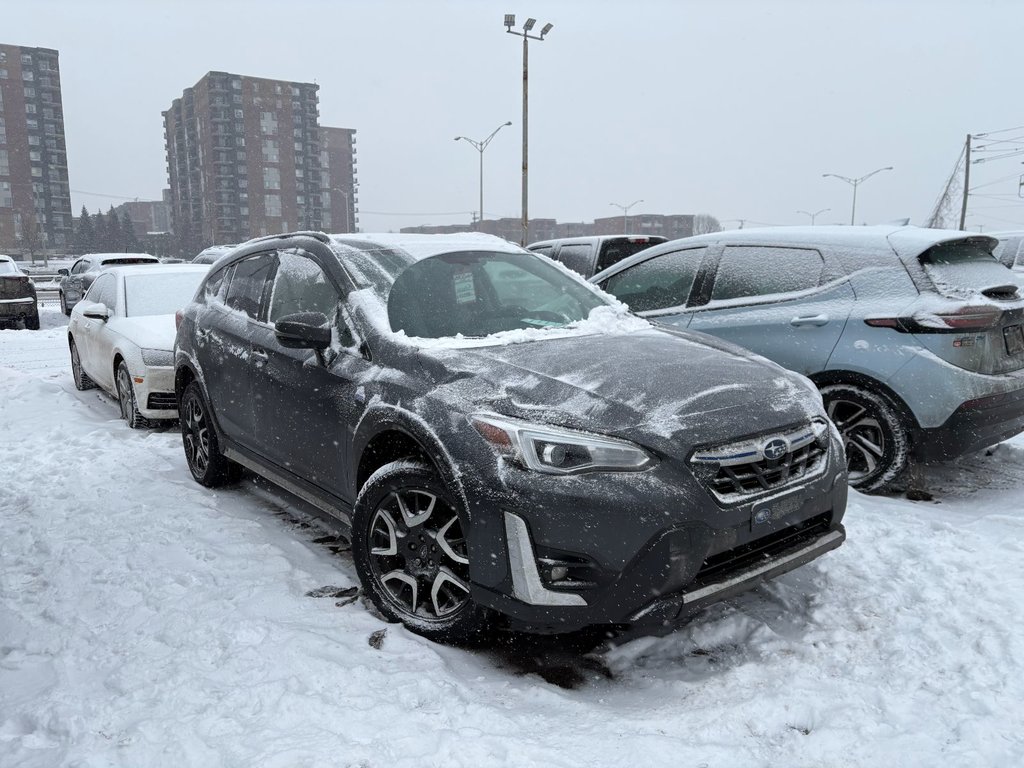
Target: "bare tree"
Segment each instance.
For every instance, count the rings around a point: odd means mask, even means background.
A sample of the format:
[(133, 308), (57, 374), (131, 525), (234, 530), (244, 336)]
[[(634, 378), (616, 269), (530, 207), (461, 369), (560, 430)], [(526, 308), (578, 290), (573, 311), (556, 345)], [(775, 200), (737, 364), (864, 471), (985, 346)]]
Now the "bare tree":
[(693, 235), (698, 235), (723, 231), (720, 222), (714, 217), (708, 214), (696, 214), (693, 220)]
[(34, 265), (36, 259), (36, 255), (39, 251), (43, 251), (44, 265), (48, 265), (48, 259), (46, 255), (42, 233), (35, 218), (31, 216), (25, 223), (22, 228), (22, 233), (18, 241), (18, 245), (26, 256), (27, 254)]

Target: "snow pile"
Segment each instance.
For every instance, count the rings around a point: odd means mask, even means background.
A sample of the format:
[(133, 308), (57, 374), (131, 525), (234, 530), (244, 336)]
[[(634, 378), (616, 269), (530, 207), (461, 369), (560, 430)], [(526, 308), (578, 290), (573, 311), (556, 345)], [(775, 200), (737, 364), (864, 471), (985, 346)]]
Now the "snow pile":
[[(118, 419), (116, 402), (97, 391), (76, 392), (70, 379), (64, 330), (0, 332), (0, 433), (9, 437), (0, 502), (0, 765), (21, 768), (67, 766), (358, 766), (369, 768), (502, 765), (551, 768), (624, 766), (1012, 766), (1024, 763), (1024, 637), (1019, 628), (1024, 609), (1024, 439), (938, 469), (932, 477), (941, 504), (852, 495), (846, 520), (850, 539), (842, 548), (747, 595), (711, 609), (671, 637), (635, 640), (589, 661), (563, 653), (473, 652), (436, 646), (379, 619), (349, 594), (356, 581), (350, 557), (333, 533), (305, 523), (297, 502), (246, 481), (236, 488), (210, 492), (190, 480), (176, 430), (132, 431)], [(568, 664), (576, 687), (560, 688), (540, 678)]]

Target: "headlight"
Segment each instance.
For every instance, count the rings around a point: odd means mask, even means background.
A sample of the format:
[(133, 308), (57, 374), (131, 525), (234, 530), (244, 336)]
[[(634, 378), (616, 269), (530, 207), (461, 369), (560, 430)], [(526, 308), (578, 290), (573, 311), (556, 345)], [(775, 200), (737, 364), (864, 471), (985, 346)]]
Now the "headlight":
[(509, 457), (535, 471), (551, 474), (571, 474), (589, 471), (637, 471), (649, 468), (656, 460), (645, 451), (630, 442), (539, 424), (535, 424), (508, 417), (489, 414), (474, 414), (470, 418), (472, 424), (498, 453)]
[(156, 349), (151, 349), (143, 348), (141, 351), (143, 362), (148, 366), (173, 366), (174, 360), (174, 356), (172, 351)]

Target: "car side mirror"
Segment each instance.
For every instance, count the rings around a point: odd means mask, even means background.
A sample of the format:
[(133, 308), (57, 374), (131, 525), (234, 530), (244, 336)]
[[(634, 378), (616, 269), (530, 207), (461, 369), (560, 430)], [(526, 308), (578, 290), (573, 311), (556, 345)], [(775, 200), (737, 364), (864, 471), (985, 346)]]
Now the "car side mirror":
[(282, 346), (289, 348), (304, 349), (310, 349), (321, 351), (329, 347), (332, 341), (332, 332), (329, 319), (321, 312), (298, 312), (281, 317), (274, 325), (276, 337)]
[(57, 274), (63, 276), (69, 276), (70, 273), (68, 268), (61, 268), (57, 270)]
[(84, 317), (100, 320), (106, 322), (110, 316), (110, 312), (104, 303), (90, 302), (82, 302), (82, 313)]

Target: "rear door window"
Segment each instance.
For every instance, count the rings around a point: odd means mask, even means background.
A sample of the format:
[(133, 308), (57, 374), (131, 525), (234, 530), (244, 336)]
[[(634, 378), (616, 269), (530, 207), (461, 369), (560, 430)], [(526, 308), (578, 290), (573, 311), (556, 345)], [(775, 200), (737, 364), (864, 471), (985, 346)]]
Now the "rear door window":
[(707, 251), (706, 247), (677, 251), (657, 256), (630, 267), (610, 277), (602, 286), (608, 292), (625, 303), (635, 312), (649, 311), (681, 306), (686, 304), (702, 261)]
[(657, 238), (641, 237), (623, 237), (610, 239), (604, 242), (600, 250), (595, 270), (595, 274), (657, 243), (667, 241), (662, 237)]
[(569, 244), (561, 246), (556, 256), (557, 260), (570, 269), (586, 277), (593, 275), (592, 267), (593, 263), (593, 246), (587, 242), (582, 244)]
[(262, 253), (247, 258), (235, 264), (225, 296), (224, 301), (229, 308), (241, 311), (254, 319), (258, 319), (264, 291), (275, 264), (274, 253)]
[(712, 301), (790, 293), (815, 288), (820, 284), (824, 268), (824, 262), (820, 253), (813, 249), (759, 246), (728, 246), (724, 249), (717, 271), (711, 297)]

